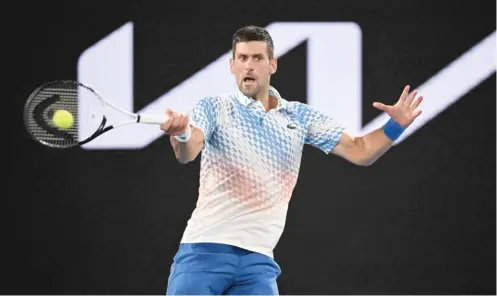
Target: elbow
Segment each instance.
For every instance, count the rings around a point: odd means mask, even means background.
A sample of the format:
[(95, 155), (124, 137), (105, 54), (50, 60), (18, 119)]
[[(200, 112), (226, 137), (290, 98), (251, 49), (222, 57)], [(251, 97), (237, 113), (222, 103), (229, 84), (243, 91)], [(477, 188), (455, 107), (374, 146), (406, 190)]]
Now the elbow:
[(362, 166), (366, 167), (372, 165), (374, 162), (366, 160), (359, 159), (361, 160), (357, 160), (353, 162), (354, 164), (358, 166)]
[(357, 149), (355, 151), (354, 156), (354, 164), (365, 167), (370, 166), (375, 163), (377, 159), (377, 155), (373, 153), (368, 149), (367, 148), (366, 144), (363, 139), (364, 138), (356, 138), (355, 141)]
[(377, 159), (370, 157), (358, 157), (352, 162), (356, 165), (359, 166), (363, 166), (365, 167), (370, 166), (375, 163)]
[(367, 167), (372, 165), (375, 161), (363, 160), (365, 161), (361, 161), (357, 163), (358, 166), (362, 166)]
[(191, 161), (189, 161), (189, 160), (181, 158), (182, 157), (176, 157), (177, 161), (181, 164), (186, 164)]
[(378, 157), (369, 157), (367, 158), (362, 158), (358, 161), (356, 163), (357, 165), (367, 167), (373, 165), (378, 159)]
[(187, 157), (180, 155), (177, 153), (176, 152), (176, 157), (177, 161), (181, 164), (186, 164), (194, 160), (195, 159), (191, 159)]
[(195, 160), (199, 154), (199, 152), (193, 151), (181, 151), (179, 148), (176, 152), (175, 150), (175, 156), (177, 160), (180, 164), (186, 164)]
[(373, 162), (372, 160), (369, 156), (365, 148), (366, 146), (364, 141), (362, 137), (358, 137), (354, 138), (350, 146), (351, 149), (347, 149), (349, 151), (345, 156), (349, 161), (355, 165), (360, 166), (368, 166), (372, 164)]

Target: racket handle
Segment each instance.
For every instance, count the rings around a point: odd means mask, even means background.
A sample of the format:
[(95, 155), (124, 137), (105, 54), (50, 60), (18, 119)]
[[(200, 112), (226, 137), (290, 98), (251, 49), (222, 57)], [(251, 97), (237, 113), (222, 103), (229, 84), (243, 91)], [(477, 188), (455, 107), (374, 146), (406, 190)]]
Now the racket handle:
[[(169, 117), (165, 114), (148, 114), (144, 115), (140, 115), (137, 122), (139, 123), (152, 124), (157, 124), (159, 125), (167, 121)], [(187, 128), (186, 132), (180, 135), (175, 136), (175, 140), (176, 139), (181, 142), (186, 142), (190, 140), (191, 136), (191, 135), (190, 123), (187, 127)]]
[(153, 124), (157, 124), (159, 125), (167, 121), (168, 120), (168, 116), (165, 114), (148, 114), (144, 115), (139, 115), (138, 123)]

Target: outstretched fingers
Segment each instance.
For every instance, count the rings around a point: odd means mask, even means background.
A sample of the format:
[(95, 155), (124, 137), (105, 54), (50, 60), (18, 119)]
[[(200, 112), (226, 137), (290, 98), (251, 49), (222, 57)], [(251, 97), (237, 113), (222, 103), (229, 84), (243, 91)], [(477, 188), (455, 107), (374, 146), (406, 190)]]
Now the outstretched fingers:
[(419, 96), (421, 97), (418, 97), (410, 107), (413, 111), (414, 110), (420, 105), (423, 100), (423, 96)]
[(414, 99), (418, 93), (418, 92), (419, 91), (415, 90), (408, 95), (405, 101), (405, 104), (406, 102), (407, 106), (410, 106), (411, 105)]
[(375, 102), (373, 103), (373, 107), (374, 107), (382, 111), (387, 112), (387, 110), (388, 110), (390, 106), (384, 104), (379, 102)]
[(403, 93), (402, 91), (401, 95), (399, 99), (399, 102), (402, 102), (406, 100), (408, 96), (410, 88), (409, 84), (408, 86), (407, 84), (404, 88)]

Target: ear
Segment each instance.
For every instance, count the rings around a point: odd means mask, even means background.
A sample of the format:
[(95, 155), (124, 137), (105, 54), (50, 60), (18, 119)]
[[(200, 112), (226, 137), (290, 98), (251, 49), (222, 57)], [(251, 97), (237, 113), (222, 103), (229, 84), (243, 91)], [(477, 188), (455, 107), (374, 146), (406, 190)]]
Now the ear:
[(277, 66), (277, 60), (278, 59), (274, 58), (270, 60), (270, 73), (268, 74), (273, 75), (275, 72), (276, 74)]
[(230, 64), (230, 71), (233, 75), (234, 73), (234, 62), (233, 58), (230, 58), (229, 62)]

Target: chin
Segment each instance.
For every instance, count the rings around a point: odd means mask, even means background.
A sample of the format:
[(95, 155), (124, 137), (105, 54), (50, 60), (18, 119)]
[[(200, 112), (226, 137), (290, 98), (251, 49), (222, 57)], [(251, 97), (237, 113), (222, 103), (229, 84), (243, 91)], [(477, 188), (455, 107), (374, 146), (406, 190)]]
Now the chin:
[(246, 96), (252, 98), (256, 97), (256, 96), (258, 92), (252, 91), (246, 91), (242, 90), (242, 93)]
[(240, 90), (245, 96), (254, 98), (255, 97), (259, 94), (260, 90), (260, 88), (252, 88), (248, 90), (243, 88), (243, 86), (240, 86), (239, 88)]

